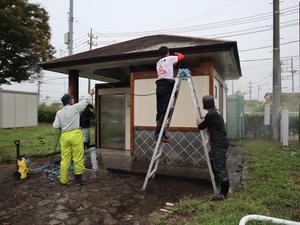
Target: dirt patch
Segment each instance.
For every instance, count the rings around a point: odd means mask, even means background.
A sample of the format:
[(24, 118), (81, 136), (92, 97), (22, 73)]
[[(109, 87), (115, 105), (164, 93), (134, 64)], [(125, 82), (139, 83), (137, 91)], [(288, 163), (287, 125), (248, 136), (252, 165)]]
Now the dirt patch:
[[(22, 181), (15, 181), (12, 175), (15, 169), (15, 164), (8, 165), (0, 165), (0, 224), (11, 224), (26, 225), (31, 224), (40, 225), (44, 224), (54, 225), (58, 224), (73, 225), (78, 224), (83, 225), (104, 224), (129, 225), (127, 224), (142, 225), (153, 224), (153, 215), (168, 202), (176, 203), (185, 197), (195, 197), (206, 198), (213, 192), (209, 181), (199, 180), (186, 180), (162, 177), (157, 177), (149, 182), (146, 192), (139, 192), (144, 180), (144, 176), (135, 176), (113, 173), (109, 173), (103, 170), (95, 172), (91, 170), (87, 170), (86, 175), (88, 182), (85, 186), (78, 187), (71, 183), (69, 187), (60, 187), (57, 181), (57, 177), (50, 173), (43, 172), (38, 174), (32, 175), (27, 179)], [(230, 181), (234, 189), (241, 180), (243, 156), (240, 146), (231, 146), (228, 157), (228, 168)], [(49, 157), (45, 159), (35, 159), (35, 164), (38, 165), (49, 161)]]
[(51, 175), (44, 173), (33, 175), (28, 179), (23, 181), (16, 181), (10, 176), (14, 170), (14, 165), (8, 166), (0, 166), (2, 172), (1, 176), (0, 207), (0, 224), (4, 223), (13, 224), (82, 224), (151, 224), (148, 220), (149, 215), (154, 211), (159, 209), (167, 202), (176, 202), (185, 196), (196, 196), (194, 197), (207, 196), (211, 191), (211, 186), (207, 183), (200, 183), (170, 179), (162, 179), (158, 178), (154, 180), (149, 184), (147, 192), (142, 193), (138, 191), (143, 182), (143, 177), (98, 172), (97, 174), (89, 171), (86, 173), (89, 179), (87, 185), (79, 187), (72, 185), (64, 189), (58, 185), (56, 178)]

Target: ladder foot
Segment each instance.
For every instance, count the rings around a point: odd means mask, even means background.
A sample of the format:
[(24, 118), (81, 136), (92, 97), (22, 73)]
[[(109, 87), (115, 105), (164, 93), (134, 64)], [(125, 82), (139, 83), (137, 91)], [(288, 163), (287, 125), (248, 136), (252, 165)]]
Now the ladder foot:
[(154, 180), (156, 176), (156, 174), (153, 175), (149, 178), (152, 180)]
[(147, 190), (144, 188), (140, 188), (139, 190), (138, 188), (138, 192), (145, 192)]

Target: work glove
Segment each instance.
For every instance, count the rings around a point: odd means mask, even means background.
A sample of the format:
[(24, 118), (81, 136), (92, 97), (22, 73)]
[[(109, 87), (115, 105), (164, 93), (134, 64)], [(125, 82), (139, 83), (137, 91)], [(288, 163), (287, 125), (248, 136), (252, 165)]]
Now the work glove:
[(181, 53), (175, 52), (175, 55), (178, 57), (178, 61), (182, 61), (184, 59), (184, 55)]

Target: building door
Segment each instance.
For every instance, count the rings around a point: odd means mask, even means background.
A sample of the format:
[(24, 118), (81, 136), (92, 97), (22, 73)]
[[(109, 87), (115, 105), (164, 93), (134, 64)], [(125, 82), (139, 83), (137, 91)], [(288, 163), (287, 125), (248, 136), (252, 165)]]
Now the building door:
[(120, 95), (114, 94), (112, 95), (101, 95), (100, 98), (100, 147), (104, 148), (119, 149), (125, 149), (125, 126), (126, 104), (126, 95)]

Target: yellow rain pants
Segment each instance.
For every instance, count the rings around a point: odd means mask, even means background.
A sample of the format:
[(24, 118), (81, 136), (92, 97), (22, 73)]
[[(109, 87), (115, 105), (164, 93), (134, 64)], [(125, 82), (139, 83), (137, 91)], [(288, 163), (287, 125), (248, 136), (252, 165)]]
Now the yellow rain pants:
[(60, 181), (63, 185), (64, 184), (68, 183), (69, 179), (69, 168), (71, 164), (72, 159), (73, 160), (74, 166), (74, 175), (78, 175), (83, 173), (85, 168), (84, 163), (84, 152), (83, 137), (82, 130), (78, 129), (74, 129), (76, 130), (67, 131), (62, 133), (60, 138), (61, 152), (60, 174)]

